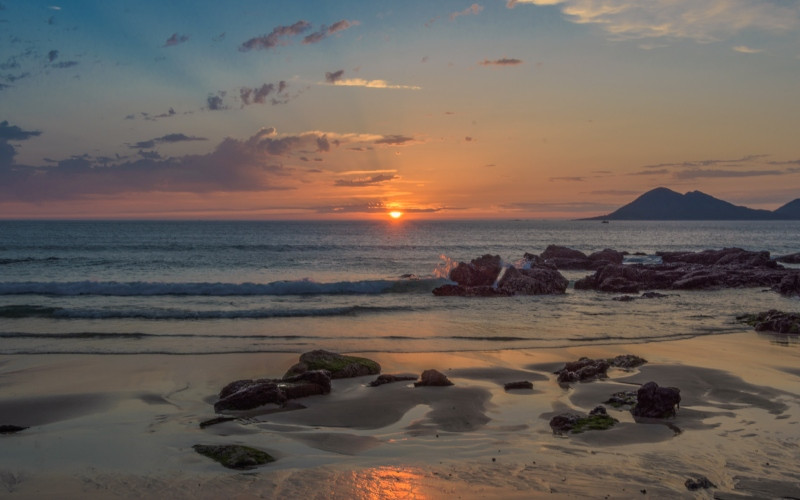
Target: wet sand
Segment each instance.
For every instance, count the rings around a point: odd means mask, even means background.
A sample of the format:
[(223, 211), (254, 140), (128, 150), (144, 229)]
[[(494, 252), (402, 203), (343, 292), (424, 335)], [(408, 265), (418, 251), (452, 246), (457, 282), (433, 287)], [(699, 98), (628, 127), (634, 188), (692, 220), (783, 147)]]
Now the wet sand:
[[(276, 412), (261, 410), (245, 412), (240, 419), (200, 429), (199, 423), (214, 416), (212, 405), (220, 388), (232, 380), (279, 376), (298, 359), (295, 354), (182, 356), (124, 356), (50, 355), (0, 357), (0, 423), (31, 427), (21, 432), (0, 436), (0, 497), (21, 498), (525, 498), (757, 498), (800, 497), (800, 475), (796, 466), (800, 442), (800, 344), (744, 330), (740, 333), (661, 343), (515, 351), (408, 354), (362, 354), (381, 363), (384, 373), (417, 373), (432, 367), (445, 373), (456, 386), (415, 388), (409, 381), (367, 388), (374, 376), (334, 381), (332, 394), (296, 400), (305, 408)], [(614, 393), (650, 381), (681, 388), (682, 404), (675, 419), (637, 424), (628, 411), (607, 409), (620, 422), (613, 429), (566, 436), (554, 436), (547, 422), (552, 415), (569, 409), (586, 413)], [(629, 353), (645, 357), (650, 363), (630, 372), (612, 368), (606, 380), (561, 387), (551, 371), (582, 356), (597, 358)], [(231, 471), (192, 451), (193, 444), (244, 444), (265, 450), (278, 460), (248, 472)], [(689, 493), (683, 482), (702, 474), (718, 487)], [(533, 381), (533, 390), (504, 391), (504, 382)]]

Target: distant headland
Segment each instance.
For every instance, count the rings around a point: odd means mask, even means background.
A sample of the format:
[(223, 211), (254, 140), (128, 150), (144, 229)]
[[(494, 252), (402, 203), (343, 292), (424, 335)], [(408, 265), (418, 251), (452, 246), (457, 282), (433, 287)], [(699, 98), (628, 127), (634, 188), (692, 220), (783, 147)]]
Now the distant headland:
[(587, 218), (581, 220), (754, 220), (800, 220), (800, 198), (794, 200), (773, 211), (738, 206), (728, 202), (698, 191), (693, 191), (682, 194), (660, 186), (643, 194), (630, 203), (621, 207), (610, 214)]

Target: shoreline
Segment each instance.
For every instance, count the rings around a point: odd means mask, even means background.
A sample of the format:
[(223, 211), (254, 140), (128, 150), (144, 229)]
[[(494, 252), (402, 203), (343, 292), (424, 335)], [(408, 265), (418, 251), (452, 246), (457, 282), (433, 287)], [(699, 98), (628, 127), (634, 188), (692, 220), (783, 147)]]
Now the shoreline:
[[(177, 498), (227, 496), (241, 497), (369, 498), (369, 493), (432, 499), (443, 496), (516, 498), (574, 496), (644, 497), (693, 496), (682, 483), (693, 474), (705, 475), (719, 488), (701, 491), (700, 495), (734, 498), (799, 495), (795, 469), (800, 408), (800, 352), (795, 345), (779, 345), (743, 328), (743, 332), (662, 342), (522, 350), (409, 353), (360, 353), (381, 363), (384, 373), (418, 373), (434, 367), (455, 382), (455, 387), (415, 388), (403, 383), (371, 388), (364, 386), (375, 377), (334, 380), (332, 394), (296, 400), (306, 409), (258, 414), (200, 430), (198, 423), (214, 416), (212, 405), (220, 388), (236, 379), (281, 376), (297, 359), (297, 354), (137, 355), (8, 355), (0, 357), (0, 424), (31, 426), (18, 434), (0, 436), (4, 452), (0, 457), (0, 493), (24, 499), (53, 495), (65, 498), (168, 496)], [(568, 408), (586, 412), (621, 387), (633, 387), (649, 380), (681, 388), (683, 402), (674, 423), (680, 434), (665, 425), (635, 423), (629, 413), (608, 409), (620, 422), (615, 428), (564, 437), (552, 435), (548, 416)], [(629, 373), (614, 369), (605, 380), (560, 387), (551, 371), (581, 357), (603, 358), (635, 353), (650, 362)], [(194, 444), (247, 444), (275, 455), (277, 461), (249, 472), (230, 471), (190, 450)], [(501, 383), (529, 376), (534, 390), (505, 391)]]

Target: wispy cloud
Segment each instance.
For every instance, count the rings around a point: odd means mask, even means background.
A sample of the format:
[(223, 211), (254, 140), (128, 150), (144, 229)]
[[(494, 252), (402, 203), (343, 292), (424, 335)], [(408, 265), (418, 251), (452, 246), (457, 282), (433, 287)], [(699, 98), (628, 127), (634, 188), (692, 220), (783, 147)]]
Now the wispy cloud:
[(477, 15), (483, 10), (483, 6), (482, 6), (474, 2), (472, 5), (463, 10), (458, 12), (454, 12), (450, 14), (450, 19), (451, 21), (455, 20), (458, 16), (473, 15)]
[(180, 34), (176, 32), (171, 35), (164, 43), (163, 47), (171, 47), (183, 43), (187, 42), (189, 40), (189, 36)]
[(760, 53), (764, 50), (762, 49), (757, 49), (742, 45), (738, 46), (733, 47), (734, 51), (747, 54), (755, 54)]
[(338, 32), (340, 32), (360, 24), (358, 21), (341, 20), (329, 26), (323, 25), (316, 31), (304, 37), (302, 44), (309, 44), (316, 43)]
[(738, 178), (783, 175), (788, 172), (776, 170), (726, 170), (704, 169), (689, 169), (676, 172), (672, 175), (676, 178), (681, 179), (712, 178)]
[(379, 89), (417, 90), (421, 90), (422, 87), (413, 85), (393, 84), (381, 79), (369, 80), (358, 78), (354, 78), (348, 79), (342, 78), (343, 70), (341, 70), (334, 73), (326, 73), (326, 83), (337, 86), (360, 87)]
[(280, 45), (287, 45), (286, 39), (292, 36), (299, 35), (311, 29), (311, 24), (307, 21), (301, 20), (291, 25), (285, 26), (277, 26), (268, 34), (252, 38), (246, 41), (240, 45), (239, 50), (244, 52), (257, 49), (270, 49)]
[(616, 39), (666, 38), (691, 39), (700, 42), (711, 42), (727, 38), (746, 30), (757, 30), (771, 32), (788, 32), (800, 26), (800, 5), (796, 2), (784, 2), (741, 0), (652, 0), (648, 1), (630, 0), (512, 0), (507, 3), (508, 8), (523, 4), (543, 5), (557, 5), (570, 21), (581, 24), (597, 24)]
[[(285, 103), (288, 97), (284, 94), (289, 84), (282, 80), (276, 83), (265, 83), (258, 87), (251, 88), (247, 87), (240, 88), (239, 96), (243, 106), (254, 104), (263, 104), (269, 101), (272, 105)], [(274, 96), (268, 101), (270, 95)]]
[(377, 185), (400, 178), (396, 175), (392, 174), (377, 174), (369, 177), (354, 179), (339, 179), (334, 182), (334, 185), (338, 187), (363, 187)]
[(563, 181), (572, 182), (584, 182), (586, 178), (582, 177), (577, 177), (579, 176), (572, 177), (566, 176), (568, 177), (550, 177), (549, 180), (551, 182)]
[(169, 143), (187, 142), (202, 141), (206, 141), (207, 139), (202, 137), (188, 136), (182, 133), (172, 133), (156, 138), (144, 141), (142, 141), (129, 145), (130, 148), (135, 149), (150, 149), (160, 144)]
[(522, 64), (523, 62), (522, 60), (515, 58), (500, 58), (502, 59), (491, 60), (485, 59), (479, 62), (480, 65), (485, 66), (514, 66)]

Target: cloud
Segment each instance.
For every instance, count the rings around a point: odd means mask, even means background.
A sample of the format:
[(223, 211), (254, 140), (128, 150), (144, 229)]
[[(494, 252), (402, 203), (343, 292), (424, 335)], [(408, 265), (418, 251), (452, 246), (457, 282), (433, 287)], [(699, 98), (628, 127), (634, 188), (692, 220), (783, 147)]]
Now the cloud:
[(582, 177), (552, 177), (548, 179), (551, 182), (561, 181), (574, 182), (584, 182), (586, 178)]
[(522, 60), (514, 58), (500, 58), (502, 59), (491, 60), (485, 59), (478, 64), (485, 66), (513, 66), (522, 64), (523, 62)]
[(450, 20), (452, 21), (456, 19), (457, 17), (467, 15), (476, 15), (480, 13), (484, 8), (476, 3), (473, 3), (470, 7), (458, 12), (454, 12), (450, 14)]
[(63, 61), (57, 63), (51, 64), (51, 67), (55, 68), (64, 69), (76, 66), (80, 63), (76, 61)]
[[(391, 210), (396, 209), (395, 205), (390, 205), (382, 201), (377, 202), (359, 203), (336, 205), (318, 206), (313, 209), (318, 213), (332, 214), (339, 213), (386, 213)], [(448, 209), (445, 207), (427, 208), (411, 207), (402, 207), (403, 213), (435, 213)]]
[(735, 166), (742, 166), (751, 164), (757, 161), (770, 156), (766, 154), (755, 154), (733, 159), (717, 159), (695, 160), (647, 165), (641, 167), (646, 169), (657, 168), (661, 169), (666, 168), (686, 168), (705, 167), (718, 165)]
[(329, 83), (335, 83), (343, 77), (344, 71), (343, 69), (332, 72), (326, 72), (325, 75), (325, 81)]
[(749, 46), (739, 45), (741, 46), (737, 46), (733, 47), (733, 50), (737, 52), (748, 54), (753, 54), (760, 53), (764, 50), (760, 49), (758, 49), (747, 47)]
[(665, 169), (660, 169), (644, 170), (636, 172), (629, 174), (630, 175), (638, 176), (661, 175), (665, 175), (670, 173), (670, 170), (663, 168)]
[(258, 49), (270, 49), (280, 45), (287, 45), (285, 39), (292, 36), (298, 35), (303, 33), (311, 28), (311, 23), (301, 20), (289, 26), (277, 26), (269, 34), (258, 37), (251, 38), (240, 45), (239, 50), (243, 52)]
[(302, 44), (311, 44), (316, 43), (331, 35), (345, 30), (351, 27), (361, 24), (357, 21), (340, 20), (329, 27), (324, 25), (321, 26), (319, 30), (304, 37)]
[(41, 135), (42, 132), (36, 130), (28, 131), (24, 130), (17, 126), (13, 125), (9, 125), (8, 121), (5, 120), (0, 123), (0, 142), (4, 142), (14, 140), (24, 140)]
[(330, 83), (337, 86), (347, 86), (362, 87), (380, 89), (390, 89), (413, 90), (421, 90), (422, 87), (410, 85), (401, 85), (391, 84), (384, 80), (368, 80), (357, 78), (352, 79), (338, 79)]
[(179, 44), (184, 43), (189, 40), (189, 36), (185, 35), (181, 35), (176, 32), (171, 35), (166, 41), (163, 47), (171, 47)]
[(224, 98), (226, 95), (226, 91), (219, 91), (215, 94), (212, 94), (207, 97), (207, 108), (212, 111), (228, 109), (224, 104)]
[(141, 141), (128, 146), (133, 149), (151, 149), (159, 144), (184, 142), (205, 141), (208, 139), (201, 137), (188, 136), (181, 133), (172, 133), (156, 138), (144, 141)]
[(797, 29), (800, 24), (800, 5), (796, 2), (784, 2), (741, 0), (651, 0), (647, 1), (633, 0), (512, 0), (507, 3), (508, 8), (523, 4), (530, 4), (539, 6), (557, 5), (570, 21), (580, 24), (597, 24), (616, 39), (670, 38), (679, 39), (690, 39), (700, 42), (712, 42), (727, 38), (747, 30), (753, 30), (782, 33)]
[(52, 62), (51, 63), (57, 59), (59, 55), (59, 51), (57, 50), (50, 50), (48, 54), (48, 62)]
[(414, 139), (415, 138), (401, 135), (387, 135), (375, 140), (374, 143), (376, 144), (399, 145), (403, 145), (414, 142)]
[[(243, 106), (254, 104), (263, 104), (267, 102), (267, 98), (270, 94), (277, 95), (284, 93), (288, 85), (285, 81), (282, 80), (277, 83), (265, 83), (258, 87), (251, 88), (247, 87), (241, 87), (239, 96)], [(287, 102), (288, 96), (282, 95), (280, 99), (273, 98), (269, 100), (273, 105)]]
[(363, 187), (381, 184), (388, 181), (394, 180), (400, 178), (396, 175), (390, 174), (377, 174), (369, 177), (349, 180), (341, 179), (335, 181), (334, 185), (338, 187)]
[(593, 211), (606, 211), (615, 209), (619, 207), (609, 204), (598, 203), (590, 202), (514, 202), (500, 205), (500, 208), (517, 211), (551, 213), (555, 212), (570, 213), (577, 213)]

